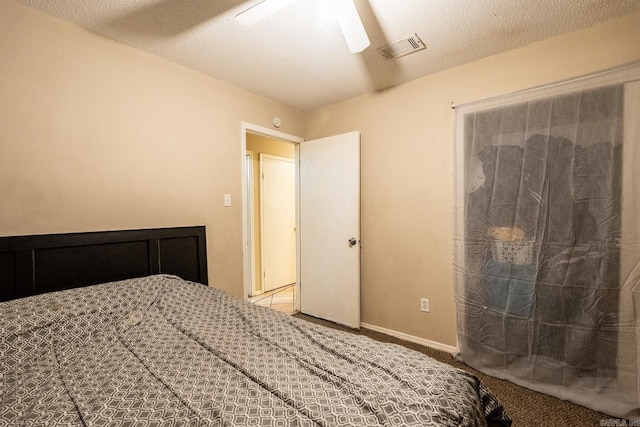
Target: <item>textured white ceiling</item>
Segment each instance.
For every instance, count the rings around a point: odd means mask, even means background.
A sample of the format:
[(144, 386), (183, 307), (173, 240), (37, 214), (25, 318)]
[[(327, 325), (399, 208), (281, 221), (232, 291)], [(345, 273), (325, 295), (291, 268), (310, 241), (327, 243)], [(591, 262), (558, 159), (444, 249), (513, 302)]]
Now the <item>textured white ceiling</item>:
[[(216, 78), (303, 110), (308, 110), (365, 93), (377, 91), (451, 67), (557, 35), (583, 28), (640, 10), (639, 0), (355, 0), (372, 45), (360, 54), (351, 55), (336, 22), (326, 16), (327, 0), (300, 0), (252, 27), (239, 25), (233, 17), (259, 0), (16, 0), (22, 3), (133, 47), (153, 53)], [(413, 34), (417, 34), (427, 46), (426, 50), (395, 60), (384, 59), (375, 49)]]

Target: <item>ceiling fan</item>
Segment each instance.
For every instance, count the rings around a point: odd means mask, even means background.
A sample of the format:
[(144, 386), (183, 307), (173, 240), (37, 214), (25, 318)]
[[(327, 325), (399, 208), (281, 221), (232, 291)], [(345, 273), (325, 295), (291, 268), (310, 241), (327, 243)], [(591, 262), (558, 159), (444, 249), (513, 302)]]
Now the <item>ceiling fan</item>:
[[(369, 46), (370, 42), (353, 0), (334, 0), (337, 20), (349, 48), (352, 53), (357, 53), (361, 52)], [(263, 0), (240, 13), (235, 17), (238, 22), (244, 25), (252, 25), (264, 19), (282, 9), (297, 0)]]

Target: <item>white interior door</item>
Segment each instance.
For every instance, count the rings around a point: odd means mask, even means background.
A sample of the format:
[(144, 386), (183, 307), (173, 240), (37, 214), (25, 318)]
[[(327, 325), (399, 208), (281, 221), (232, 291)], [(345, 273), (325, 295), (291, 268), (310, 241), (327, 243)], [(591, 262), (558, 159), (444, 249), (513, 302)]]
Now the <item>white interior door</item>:
[(300, 226), (299, 247), (300, 310), (304, 313), (355, 328), (360, 327), (360, 135), (359, 131), (345, 134), (299, 143), (299, 216)]
[(296, 234), (295, 201), (295, 164), (293, 159), (268, 155), (260, 153), (261, 189), (261, 258), (263, 291), (267, 291), (296, 282)]

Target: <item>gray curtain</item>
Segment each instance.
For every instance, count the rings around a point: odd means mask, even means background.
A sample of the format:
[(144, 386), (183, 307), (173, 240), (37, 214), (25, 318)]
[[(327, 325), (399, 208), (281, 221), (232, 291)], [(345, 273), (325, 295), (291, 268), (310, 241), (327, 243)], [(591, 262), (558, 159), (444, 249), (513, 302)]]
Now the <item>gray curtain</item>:
[(485, 109), (474, 106), (473, 111), (458, 110), (457, 205), (455, 278), (460, 356), (467, 364), (496, 376), (617, 416), (639, 415), (637, 368), (625, 362), (637, 354), (636, 313), (621, 315), (620, 303), (625, 289), (635, 295), (638, 286), (621, 277), (622, 225), (623, 197), (630, 197), (623, 190), (623, 147), (636, 141), (625, 141), (624, 125), (625, 85), (615, 84), (542, 97)]

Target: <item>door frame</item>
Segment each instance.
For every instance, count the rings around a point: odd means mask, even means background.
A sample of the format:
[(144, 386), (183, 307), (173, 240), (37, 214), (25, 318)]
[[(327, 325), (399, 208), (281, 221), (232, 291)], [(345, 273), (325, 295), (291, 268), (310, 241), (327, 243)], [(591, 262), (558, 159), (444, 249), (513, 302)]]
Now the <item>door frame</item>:
[[(243, 261), (243, 281), (244, 299), (248, 300), (249, 296), (252, 292), (252, 264), (248, 235), (247, 194), (246, 148), (246, 137), (247, 133), (252, 133), (266, 136), (295, 144), (295, 169), (296, 191), (296, 228), (299, 232), (299, 183), (298, 177), (299, 173), (299, 143), (303, 142), (304, 138), (246, 122), (241, 121), (241, 157), (241, 178), (242, 204), (241, 208), (242, 216), (242, 233), (243, 243), (242, 247)], [(299, 277), (300, 267), (299, 238), (300, 232), (296, 233), (296, 295), (300, 295), (300, 282)], [(299, 311), (299, 297), (294, 300), (294, 309)]]
[(251, 168), (246, 165), (253, 165), (254, 156), (254, 152), (246, 149), (245, 145), (245, 168), (244, 172), (245, 180), (245, 185), (243, 188), (244, 205), (242, 207), (246, 216), (246, 221), (244, 225), (246, 226), (246, 237), (245, 239), (248, 259), (248, 267), (249, 269), (247, 273), (249, 278), (249, 292), (247, 292), (247, 297), (251, 296), (255, 296), (256, 286), (255, 274), (254, 272), (256, 243), (255, 240), (255, 226), (254, 219), (252, 214), (254, 209), (253, 196), (255, 189), (253, 185), (253, 172)]

